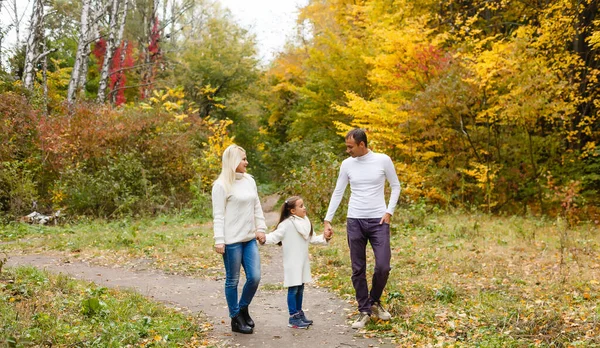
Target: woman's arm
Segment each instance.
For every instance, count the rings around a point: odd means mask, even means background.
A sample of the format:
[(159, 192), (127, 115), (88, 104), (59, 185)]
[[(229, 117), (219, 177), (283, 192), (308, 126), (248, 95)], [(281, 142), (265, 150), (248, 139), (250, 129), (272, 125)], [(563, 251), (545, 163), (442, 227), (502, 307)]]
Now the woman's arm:
[(225, 243), (224, 236), (224, 219), (226, 203), (226, 194), (223, 186), (217, 183), (213, 185), (212, 192), (213, 221), (213, 225), (215, 245)]

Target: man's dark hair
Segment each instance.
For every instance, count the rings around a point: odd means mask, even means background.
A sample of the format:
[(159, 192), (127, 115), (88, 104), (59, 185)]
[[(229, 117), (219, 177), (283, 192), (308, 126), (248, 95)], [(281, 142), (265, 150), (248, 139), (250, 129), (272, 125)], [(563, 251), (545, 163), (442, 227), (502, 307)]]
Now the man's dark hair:
[(367, 147), (368, 147), (367, 137), (366, 133), (364, 129), (356, 128), (351, 130), (347, 133), (347, 134), (345, 138), (347, 141), (349, 138), (353, 138), (356, 144), (360, 144), (360, 142), (364, 142), (366, 148)]

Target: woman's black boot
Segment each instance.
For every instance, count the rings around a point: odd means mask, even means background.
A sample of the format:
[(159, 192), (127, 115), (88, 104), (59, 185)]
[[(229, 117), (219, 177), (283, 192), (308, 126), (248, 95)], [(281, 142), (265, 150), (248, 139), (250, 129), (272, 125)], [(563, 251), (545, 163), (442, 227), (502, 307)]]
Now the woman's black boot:
[(232, 331), (237, 332), (244, 334), (249, 334), (253, 333), (253, 331), (252, 327), (248, 326), (244, 319), (239, 313), (237, 316), (232, 318), (231, 323)]
[(240, 308), (240, 314), (243, 318), (249, 327), (253, 328), (255, 327), (255, 324), (249, 314), (248, 307), (243, 307), (245, 308)]

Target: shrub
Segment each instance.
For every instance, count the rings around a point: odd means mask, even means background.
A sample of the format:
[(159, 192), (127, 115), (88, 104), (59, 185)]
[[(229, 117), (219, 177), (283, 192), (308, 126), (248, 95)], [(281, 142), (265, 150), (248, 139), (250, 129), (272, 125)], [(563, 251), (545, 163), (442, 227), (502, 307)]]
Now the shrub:
[[(314, 216), (313, 221), (324, 218), (326, 214), (329, 202), (334, 189), (341, 163), (334, 154), (327, 152), (317, 151), (310, 161), (308, 166), (292, 169), (285, 177), (284, 193), (289, 196), (294, 195), (298, 195), (302, 196), (308, 209), (310, 215)], [(343, 200), (336, 213), (338, 219), (345, 216), (345, 207), (347, 204), (347, 200)]]
[(35, 144), (36, 132), (36, 126), (39, 120), (38, 113), (29, 106), (25, 97), (12, 92), (9, 92), (0, 94), (0, 145), (0, 161), (25, 160), (38, 150)]
[(26, 214), (31, 212), (32, 204), (38, 200), (38, 195), (34, 179), (35, 173), (27, 167), (26, 163), (21, 161), (0, 162), (0, 211), (6, 214), (8, 218), (12, 218)]

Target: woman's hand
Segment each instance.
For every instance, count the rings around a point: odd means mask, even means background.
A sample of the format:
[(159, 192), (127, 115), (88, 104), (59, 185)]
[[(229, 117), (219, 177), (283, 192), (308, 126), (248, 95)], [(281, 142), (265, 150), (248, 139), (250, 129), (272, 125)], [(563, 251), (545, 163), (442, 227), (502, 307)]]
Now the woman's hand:
[(215, 247), (215, 251), (219, 254), (224, 254), (225, 252), (225, 244), (216, 244)]
[(266, 237), (265, 233), (261, 232), (256, 232), (256, 238), (258, 242), (262, 245), (265, 244), (266, 241)]

